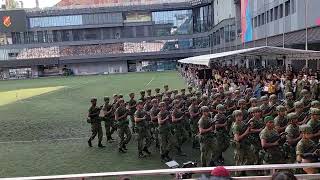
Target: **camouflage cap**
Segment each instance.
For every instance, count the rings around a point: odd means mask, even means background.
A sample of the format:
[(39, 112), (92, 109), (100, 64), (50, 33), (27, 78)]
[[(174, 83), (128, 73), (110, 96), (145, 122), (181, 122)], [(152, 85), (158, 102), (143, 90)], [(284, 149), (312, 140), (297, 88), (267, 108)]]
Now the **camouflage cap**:
[(123, 98), (123, 95), (121, 94), (118, 95), (119, 98)]
[(158, 102), (158, 99), (152, 99), (151, 102), (153, 104)]
[(133, 93), (130, 93), (129, 95), (130, 97), (136, 94)]
[(192, 86), (188, 86), (189, 91), (191, 89), (192, 91), (193, 87)]
[(145, 94), (145, 91), (143, 90), (139, 92), (141, 93), (139, 94)]
[(165, 102), (160, 102), (159, 105), (161, 107), (165, 107), (166, 103), (165, 105)]
[(221, 110), (221, 111), (225, 110), (225, 109), (224, 105), (220, 104), (219, 103), (216, 107), (216, 110)]
[(253, 107), (252, 111), (253, 113), (260, 112), (261, 112), (261, 111), (260, 107)]
[(294, 107), (297, 108), (302, 108), (303, 107), (303, 103), (299, 101), (298, 101), (294, 103)]
[(151, 89), (147, 89), (146, 92), (152, 92), (152, 90)]
[(258, 99), (256, 98), (250, 98), (249, 102), (252, 103), (257, 103), (258, 101)]
[(144, 102), (140, 100), (138, 100), (137, 104), (140, 105), (142, 105)]
[(274, 94), (270, 95), (269, 99), (272, 100), (276, 100), (277, 98), (278, 97)]
[(201, 99), (206, 100), (208, 99), (208, 96), (206, 95), (202, 95)]
[(190, 99), (191, 102), (195, 102), (197, 99), (198, 98), (192, 97)]
[(253, 113), (254, 111), (253, 112), (254, 107), (250, 107), (248, 110), (248, 113)]
[(124, 102), (124, 99), (121, 98), (117, 101), (120, 102)]
[(316, 108), (310, 108), (310, 114), (315, 115), (320, 115), (320, 109)]
[(264, 119), (264, 123), (273, 122), (274, 122), (274, 118), (271, 116), (266, 116)]
[(184, 92), (186, 91), (186, 90), (184, 88), (179, 91)]
[(309, 93), (309, 91), (305, 89), (302, 89), (300, 93), (301, 95), (305, 95)]
[(238, 105), (242, 105), (246, 103), (245, 99), (241, 99), (238, 101)]
[(233, 117), (238, 116), (243, 114), (241, 110), (237, 110), (233, 111), (233, 114), (231, 115), (235, 116)]
[(286, 94), (285, 92), (285, 97), (289, 97), (293, 96), (293, 93), (291, 92), (287, 92)]
[(203, 106), (202, 108), (201, 106), (201, 112), (209, 112), (210, 111), (208, 107), (207, 106)]
[(180, 92), (176, 89), (172, 91), (174, 92), (172, 93), (176, 93)]
[(113, 96), (114, 98), (118, 96), (117, 94), (113, 94)]
[(267, 101), (268, 100), (268, 96), (262, 96), (261, 99), (261, 101)]
[(164, 88), (168, 88), (169, 86), (168, 85), (164, 85)]
[(309, 125), (301, 125), (299, 129), (301, 131), (299, 132), (306, 133), (312, 133), (312, 127)]
[(319, 106), (320, 104), (320, 102), (316, 100), (315, 100), (311, 102), (311, 106), (314, 107), (315, 106)]
[(110, 100), (110, 97), (109, 96), (105, 96), (104, 99), (104, 101)]
[(97, 98), (95, 97), (91, 97), (90, 101), (92, 102), (97, 101)]
[(276, 111), (281, 112), (287, 111), (286, 110), (286, 108), (282, 105), (280, 105), (276, 107)]
[(156, 88), (155, 90), (156, 92), (160, 92), (160, 88)]
[(201, 93), (202, 92), (198, 91), (197, 90), (196, 95), (201, 95)]
[(297, 113), (291, 112), (293, 113), (289, 113), (287, 116), (287, 118), (288, 120), (297, 119), (298, 117)]

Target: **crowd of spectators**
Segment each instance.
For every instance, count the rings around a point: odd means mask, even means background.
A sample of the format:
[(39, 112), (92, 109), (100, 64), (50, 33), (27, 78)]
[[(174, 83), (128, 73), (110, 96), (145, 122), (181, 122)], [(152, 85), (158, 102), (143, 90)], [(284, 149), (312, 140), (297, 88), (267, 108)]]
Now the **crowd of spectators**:
[(60, 52), (59, 47), (41, 47), (39, 48), (32, 48), (26, 49), (26, 48), (19, 52), (16, 59), (31, 59), (44, 58), (48, 58), (59, 57), (60, 56)]
[(117, 44), (112, 44), (94, 45), (76, 46), (70, 46), (62, 47), (60, 51), (60, 55), (63, 56), (86, 56), (97, 55), (114, 54), (121, 53), (124, 51), (124, 47), (122, 43), (115, 43)]

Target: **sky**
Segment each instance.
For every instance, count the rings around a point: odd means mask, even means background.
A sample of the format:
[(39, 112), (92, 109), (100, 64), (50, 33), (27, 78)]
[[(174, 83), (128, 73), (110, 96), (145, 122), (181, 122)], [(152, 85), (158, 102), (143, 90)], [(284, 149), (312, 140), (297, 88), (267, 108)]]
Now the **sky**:
[[(60, 1), (62, 0), (39, 0), (39, 6), (42, 7), (50, 7), (54, 5)], [(26, 8), (32, 8), (36, 6), (35, 1), (36, 0), (16, 0), (19, 1), (23, 1), (25, 9)]]

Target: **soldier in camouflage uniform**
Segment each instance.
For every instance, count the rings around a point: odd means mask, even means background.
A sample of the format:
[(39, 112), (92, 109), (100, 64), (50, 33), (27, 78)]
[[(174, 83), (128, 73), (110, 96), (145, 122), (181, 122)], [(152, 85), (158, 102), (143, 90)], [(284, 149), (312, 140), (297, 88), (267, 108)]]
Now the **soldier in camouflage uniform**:
[(145, 91), (141, 90), (143, 91), (140, 91), (140, 96), (139, 100), (143, 102), (145, 102), (146, 98), (145, 97)]
[(190, 105), (188, 109), (190, 116), (190, 124), (192, 132), (192, 147), (195, 148), (198, 146), (198, 142), (197, 138), (198, 132), (198, 122), (201, 116), (199, 107), (197, 103), (197, 99), (194, 97), (192, 97), (191, 100), (192, 104)]
[(171, 126), (170, 123), (171, 119), (170, 112), (166, 110), (166, 104), (163, 102), (159, 103), (160, 111), (157, 116), (158, 116), (159, 131), (160, 143), (160, 148), (161, 160), (166, 161), (170, 161), (171, 159), (171, 157), (169, 157), (169, 154), (172, 148), (175, 144), (173, 135), (172, 134)]
[(260, 99), (261, 103), (260, 108), (262, 112), (263, 116), (268, 113), (269, 112), (267, 112), (269, 108), (268, 97), (269, 96), (262, 96)]
[(155, 98), (152, 96), (152, 90), (151, 89), (147, 89), (146, 91), (147, 93), (147, 97), (150, 97), (151, 99)]
[(163, 99), (162, 98), (163, 94), (161, 93), (160, 92), (160, 88), (156, 88), (155, 90), (156, 94), (155, 93), (155, 98), (157, 98), (159, 102)]
[(264, 122), (263, 122), (261, 109), (259, 107), (256, 107), (252, 108), (253, 117), (248, 121), (250, 121), (251, 129), (251, 133), (249, 136), (250, 142), (252, 146), (253, 150), (254, 162), (255, 165), (261, 164), (261, 162), (259, 156), (259, 151), (262, 149), (260, 141), (259, 133), (263, 130), (264, 126)]
[[(144, 152), (148, 154), (149, 155), (151, 154), (148, 149), (151, 144), (151, 137), (149, 129), (148, 131), (148, 126), (146, 118), (147, 114), (146, 112), (143, 108), (143, 102), (141, 101), (140, 100), (137, 104), (137, 109), (135, 113), (134, 114), (134, 119), (136, 124), (135, 128), (138, 135), (137, 137), (138, 145), (138, 157), (141, 158), (142, 158), (146, 156), (142, 153)], [(145, 145), (144, 143), (145, 140)]]
[(128, 105), (128, 114), (131, 121), (132, 128), (132, 132), (135, 133), (135, 125), (134, 114), (136, 110), (137, 101), (133, 98), (135, 98), (135, 94), (134, 93), (130, 93), (129, 95), (130, 99), (127, 103)]
[(102, 108), (101, 110), (102, 112), (102, 118), (105, 123), (105, 127), (107, 140), (108, 142), (112, 142), (113, 140), (112, 135), (116, 129), (114, 127), (113, 110), (113, 109), (112, 105), (109, 104), (110, 98), (108, 97), (104, 97), (104, 101), (105, 103)]
[(282, 146), (283, 145), (279, 143), (279, 140), (281, 140), (277, 138), (281, 135), (275, 130), (274, 125), (273, 117), (271, 116), (267, 116), (264, 120), (266, 127), (261, 131), (260, 136), (261, 144), (264, 152), (262, 157), (263, 159), (263, 163), (266, 164), (276, 164), (283, 163), (284, 154), (280, 146)]
[(183, 154), (181, 148), (184, 143), (186, 142), (187, 138), (187, 133), (184, 127), (184, 121), (186, 121), (185, 117), (185, 113), (179, 109), (179, 100), (173, 100), (174, 108), (171, 114), (172, 118), (172, 123), (174, 131), (174, 134), (177, 141), (177, 145), (178, 155), (185, 156), (184, 152)]
[(212, 122), (212, 120), (209, 116), (209, 108), (205, 106), (201, 108), (202, 115), (198, 123), (199, 131), (201, 157), (201, 166), (204, 167), (209, 166), (210, 161), (212, 161), (216, 160), (217, 156), (217, 152), (216, 147), (218, 146), (214, 133), (214, 122)]
[(98, 147), (104, 147), (102, 144), (103, 133), (101, 125), (101, 119), (99, 118), (100, 110), (102, 110), (98, 107), (97, 106), (97, 100), (96, 98), (92, 98), (91, 101), (91, 106), (89, 109), (88, 116), (88, 120), (87, 120), (91, 125), (92, 134), (88, 141), (89, 148), (90, 147), (92, 147), (92, 142), (91, 142), (98, 134)]
[(222, 153), (226, 151), (229, 146), (229, 143), (230, 139), (228, 135), (228, 121), (226, 116), (225, 115), (225, 107), (221, 104), (216, 107), (218, 112), (214, 117), (216, 134), (217, 138), (217, 141), (219, 145), (219, 148), (217, 148), (219, 157), (218, 161), (222, 163), (224, 162), (224, 157), (223, 159)]
[(280, 105), (276, 107), (276, 109), (278, 116), (276, 116), (274, 120), (275, 128), (276, 129), (278, 133), (280, 133), (284, 132), (288, 124), (288, 121), (286, 115), (286, 108), (284, 106)]
[(311, 95), (309, 91), (305, 89), (304, 88), (301, 92), (301, 97), (302, 97), (300, 101), (303, 105), (304, 111), (305, 111), (307, 112), (311, 106), (311, 100), (312, 102), (311, 97)]
[(180, 94), (182, 99), (185, 101), (187, 100), (186, 90), (184, 89), (182, 89), (180, 90), (181, 94)]
[(248, 121), (249, 117), (248, 111), (246, 109), (246, 103), (245, 99), (239, 99), (238, 103), (238, 107), (239, 109), (242, 113), (243, 119), (244, 121)]
[(284, 102), (287, 112), (288, 113), (294, 112), (294, 97), (292, 92), (287, 92), (285, 95), (286, 100)]
[(292, 82), (289, 78), (289, 76), (287, 76), (285, 82), (285, 93), (291, 92), (292, 94), (293, 91), (292, 86)]
[(208, 96), (204, 95), (201, 97), (202, 102), (201, 100), (201, 104), (200, 102), (199, 107), (206, 106), (210, 108), (209, 106), (210, 106), (208, 98)]
[(194, 94), (192, 86), (189, 86), (188, 88), (188, 92), (187, 97), (190, 98), (194, 96)]
[(298, 101), (294, 103), (295, 111), (295, 112), (298, 116), (298, 124), (301, 125), (306, 123), (308, 119), (308, 112), (305, 112), (303, 108), (303, 103), (299, 101)]
[[(250, 141), (249, 142), (248, 136), (250, 133), (250, 126), (248, 126), (244, 123), (243, 118), (242, 112), (239, 110), (237, 110), (233, 112), (233, 114), (235, 121), (232, 126), (233, 141), (234, 149), (234, 155), (235, 165), (237, 166), (248, 165), (253, 163), (251, 152), (252, 154), (252, 151)], [(240, 173), (236, 174), (239, 175), (239, 174)]]
[[(302, 156), (306, 153), (315, 153), (315, 152), (317, 149), (317, 145), (311, 140), (312, 136), (312, 128), (308, 125), (304, 125), (300, 127), (300, 130), (302, 134), (302, 138), (298, 143), (296, 147), (296, 153), (297, 157), (296, 158), (297, 162), (304, 163), (312, 163), (313, 161), (313, 160), (306, 158), (305, 158)], [(303, 170), (308, 174), (315, 174), (317, 173), (317, 169), (313, 168), (304, 168)]]
[(303, 83), (302, 76), (301, 73), (298, 77), (296, 84), (296, 93), (295, 91), (296, 95), (296, 99), (299, 100), (301, 99), (301, 92), (304, 86)]
[(169, 92), (169, 86), (168, 85), (164, 85), (164, 94), (168, 92)]
[(236, 102), (235, 102), (231, 99), (232, 97), (232, 93), (230, 91), (226, 91), (225, 93), (225, 97), (226, 97), (224, 102), (225, 110), (226, 108), (226, 113), (227, 115), (231, 115), (234, 110), (236, 110)]
[(131, 139), (131, 132), (129, 128), (129, 122), (127, 118), (128, 114), (128, 110), (126, 109), (125, 104), (123, 99), (119, 99), (119, 107), (116, 109), (115, 114), (115, 119), (117, 123), (118, 127), (118, 135), (120, 139), (118, 147), (120, 149), (118, 149), (120, 153), (125, 153), (127, 149), (126, 146), (129, 142)]
[(320, 102), (317, 100), (315, 100), (311, 102), (311, 108), (316, 108), (320, 109)]
[(287, 134), (286, 136), (287, 140), (287, 144), (288, 150), (287, 155), (288, 153), (288, 159), (287, 163), (292, 163), (296, 162), (296, 154), (295, 149), (298, 142), (301, 139), (302, 135), (300, 135), (300, 132), (298, 124), (298, 115), (295, 113), (289, 113), (287, 116), (288, 119), (290, 123), (286, 128), (285, 131)]
[(258, 105), (258, 99), (253, 97), (254, 98), (250, 98), (249, 103), (250, 101), (250, 107), (257, 107)]
[(152, 133), (153, 138), (155, 141), (157, 149), (158, 148), (160, 148), (159, 139), (159, 133), (158, 124), (158, 120), (157, 116), (160, 111), (158, 105), (158, 101), (157, 99), (153, 99), (151, 102), (153, 106), (152, 107), (150, 111), (150, 115), (151, 121), (152, 123), (150, 128)]
[(311, 117), (307, 124), (308, 125), (312, 128), (312, 137), (311, 139), (316, 143), (320, 142), (319, 141), (320, 135), (320, 109), (314, 108), (310, 108), (310, 111)]
[(273, 95), (270, 95), (269, 99), (268, 110), (267, 108), (267, 113), (264, 114), (264, 116), (269, 116), (276, 117), (277, 115), (276, 107), (278, 106), (277, 101), (277, 96), (275, 94), (271, 94)]
[(173, 92), (173, 99), (176, 99), (176, 97), (179, 93), (179, 92), (176, 88)]
[(312, 97), (312, 99), (317, 99), (318, 97), (319, 84), (318, 83), (315, 78), (315, 76), (311, 76), (310, 88)]

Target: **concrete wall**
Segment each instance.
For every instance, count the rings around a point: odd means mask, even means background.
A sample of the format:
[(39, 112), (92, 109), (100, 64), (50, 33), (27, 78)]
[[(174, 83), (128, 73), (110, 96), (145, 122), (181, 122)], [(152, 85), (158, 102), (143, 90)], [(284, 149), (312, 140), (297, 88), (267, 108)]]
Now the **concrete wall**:
[(72, 69), (75, 75), (82, 75), (99, 74), (118, 73), (124, 73), (128, 72), (127, 61), (118, 61), (116, 62), (101, 62), (91, 63), (71, 64), (67, 65), (67, 69), (68, 68)]

